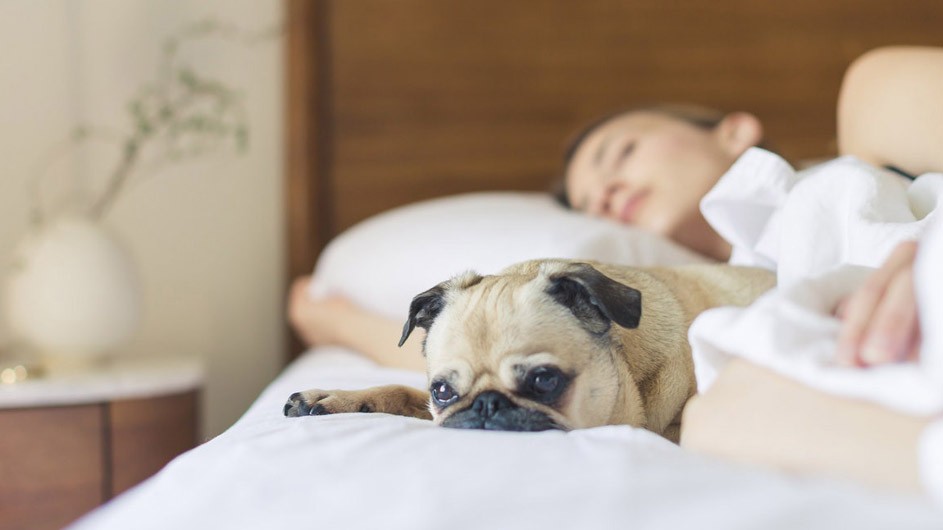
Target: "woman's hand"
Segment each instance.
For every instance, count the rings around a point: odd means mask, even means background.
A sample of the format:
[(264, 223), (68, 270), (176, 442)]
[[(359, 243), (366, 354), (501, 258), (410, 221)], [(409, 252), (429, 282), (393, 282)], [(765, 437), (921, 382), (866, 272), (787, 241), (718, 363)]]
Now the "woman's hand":
[(377, 313), (373, 313), (342, 296), (336, 295), (312, 299), (308, 293), (311, 276), (302, 276), (293, 281), (288, 297), (288, 318), (294, 330), (308, 346), (340, 346), (350, 351), (357, 352), (382, 365), (421, 372), (425, 372), (425, 362), (421, 348), (423, 332), (419, 329), (401, 349), (397, 344), (402, 332), (402, 324)]
[(296, 279), (291, 286), (288, 299), (288, 318), (293, 328), (307, 345), (339, 345), (343, 340), (339, 332), (342, 323), (347, 322), (350, 314), (356, 310), (354, 304), (344, 297), (335, 295), (319, 299), (312, 299), (308, 293), (311, 276), (303, 276)]
[(839, 337), (837, 360), (843, 364), (855, 366), (868, 366), (916, 359), (920, 347), (921, 337), (913, 280), (913, 265), (917, 250), (917, 242), (912, 241), (899, 244), (881, 268), (869, 277), (865, 284), (841, 302), (836, 310), (836, 315), (843, 321)]

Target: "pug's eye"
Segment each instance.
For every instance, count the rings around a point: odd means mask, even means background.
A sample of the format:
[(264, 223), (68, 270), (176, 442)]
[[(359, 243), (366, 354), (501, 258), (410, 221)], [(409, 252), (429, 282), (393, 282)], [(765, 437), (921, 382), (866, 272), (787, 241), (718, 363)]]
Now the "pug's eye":
[(529, 376), (528, 386), (535, 395), (542, 396), (553, 393), (560, 385), (561, 380), (560, 373), (555, 370), (547, 368), (539, 368), (531, 372)]
[(458, 395), (449, 384), (441, 381), (437, 382), (434, 382), (431, 387), (431, 394), (434, 401), (439, 405), (444, 406), (449, 404), (457, 399)]

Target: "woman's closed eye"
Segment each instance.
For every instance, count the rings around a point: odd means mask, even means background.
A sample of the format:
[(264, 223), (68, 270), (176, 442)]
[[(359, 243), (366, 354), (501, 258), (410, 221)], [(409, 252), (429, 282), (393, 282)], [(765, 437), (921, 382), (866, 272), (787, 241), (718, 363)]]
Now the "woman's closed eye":
[(602, 174), (605, 180), (610, 180), (618, 177), (619, 172), (622, 166), (633, 152), (636, 145), (636, 140), (626, 140), (620, 143), (613, 142), (612, 146), (607, 154), (605, 163), (602, 167)]
[(632, 141), (623, 146), (619, 152), (615, 160), (614, 164), (614, 168), (617, 169), (621, 167), (621, 166), (632, 153), (634, 151), (636, 143)]

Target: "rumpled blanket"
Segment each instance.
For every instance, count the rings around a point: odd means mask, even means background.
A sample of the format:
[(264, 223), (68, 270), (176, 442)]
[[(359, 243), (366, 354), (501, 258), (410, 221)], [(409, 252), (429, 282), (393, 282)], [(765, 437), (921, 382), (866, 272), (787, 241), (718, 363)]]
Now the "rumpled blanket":
[[(937, 207), (943, 194), (943, 174), (928, 173), (911, 180), (851, 157), (842, 157), (799, 173), (778, 155), (753, 147), (740, 158), (701, 202), (701, 210), (714, 229), (733, 245), (731, 264), (775, 268), (779, 286), (747, 308), (717, 308), (704, 313), (691, 325), (690, 334), (699, 392), (707, 391), (726, 361), (739, 356), (820, 390), (847, 397), (871, 401), (905, 413), (939, 416), (943, 410), (943, 232)], [(921, 239), (914, 273), (923, 335), (920, 361), (862, 369), (839, 366), (834, 361), (840, 322), (832, 315), (838, 301), (854, 291), (873, 270), (881, 265), (901, 241)], [(925, 481), (943, 502), (943, 423), (939, 422), (924, 433), (921, 452)]]

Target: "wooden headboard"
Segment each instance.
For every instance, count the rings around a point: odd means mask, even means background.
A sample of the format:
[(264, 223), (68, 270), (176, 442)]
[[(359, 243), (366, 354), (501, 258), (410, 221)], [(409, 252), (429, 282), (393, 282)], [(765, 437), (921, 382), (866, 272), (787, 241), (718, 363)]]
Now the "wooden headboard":
[(772, 145), (788, 158), (822, 157), (834, 151), (835, 104), (843, 71), (851, 60), (870, 48), (891, 44), (943, 44), (943, 5), (937, 0), (868, 1), (848, 0), (792, 0), (786, 3), (749, 0), (683, 1), (665, 0), (286, 0), (288, 28), (286, 67), (287, 135), (286, 166), (290, 278), (310, 271), (322, 247), (339, 232), (372, 214), (412, 201), (471, 190), (544, 190), (560, 169), (562, 151), (568, 137), (587, 121), (614, 109), (657, 102), (694, 102), (727, 110), (748, 110), (761, 117)]

